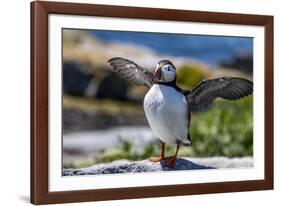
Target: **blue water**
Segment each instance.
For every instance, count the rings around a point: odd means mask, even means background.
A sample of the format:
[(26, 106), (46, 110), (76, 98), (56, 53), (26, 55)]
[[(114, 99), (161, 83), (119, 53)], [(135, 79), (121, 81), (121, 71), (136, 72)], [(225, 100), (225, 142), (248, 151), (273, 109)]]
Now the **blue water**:
[(248, 55), (253, 55), (253, 38), (247, 37), (233, 37), (219, 36), (197, 35), (175, 34), (153, 33), (138, 32), (108, 31), (96, 31), (91, 31), (91, 34), (105, 41), (114, 42), (125, 42), (138, 45), (145, 46), (159, 53), (171, 56), (187, 57), (192, 58), (211, 65), (218, 65), (222, 61), (229, 60), (239, 53), (244, 53)]

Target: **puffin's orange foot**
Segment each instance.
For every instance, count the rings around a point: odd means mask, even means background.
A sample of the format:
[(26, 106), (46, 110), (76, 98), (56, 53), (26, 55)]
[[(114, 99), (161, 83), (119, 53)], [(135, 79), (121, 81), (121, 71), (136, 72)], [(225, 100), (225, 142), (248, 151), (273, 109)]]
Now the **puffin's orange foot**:
[(149, 161), (154, 162), (158, 162), (164, 159), (162, 158), (164, 157), (158, 156), (157, 157), (153, 157), (149, 158)]
[(166, 166), (170, 168), (175, 168), (176, 164), (176, 156), (173, 156), (166, 158), (164, 164)]

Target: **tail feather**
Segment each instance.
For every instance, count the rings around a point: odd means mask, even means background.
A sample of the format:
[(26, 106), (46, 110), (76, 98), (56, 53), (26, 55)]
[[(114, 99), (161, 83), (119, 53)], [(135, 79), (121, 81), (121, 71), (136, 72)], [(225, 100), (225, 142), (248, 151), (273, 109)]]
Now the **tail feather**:
[(177, 144), (183, 145), (186, 146), (192, 146), (191, 137), (190, 139), (190, 135), (188, 132), (187, 138), (183, 140), (177, 140)]

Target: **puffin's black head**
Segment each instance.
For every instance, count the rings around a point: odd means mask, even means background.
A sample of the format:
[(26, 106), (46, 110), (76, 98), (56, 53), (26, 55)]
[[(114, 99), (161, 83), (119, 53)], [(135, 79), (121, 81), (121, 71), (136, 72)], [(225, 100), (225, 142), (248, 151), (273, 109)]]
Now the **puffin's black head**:
[(173, 65), (171, 61), (167, 60), (163, 60), (159, 61), (153, 75), (154, 76), (154, 80), (160, 82), (171, 82), (175, 80), (176, 76), (176, 69), (174, 65)]

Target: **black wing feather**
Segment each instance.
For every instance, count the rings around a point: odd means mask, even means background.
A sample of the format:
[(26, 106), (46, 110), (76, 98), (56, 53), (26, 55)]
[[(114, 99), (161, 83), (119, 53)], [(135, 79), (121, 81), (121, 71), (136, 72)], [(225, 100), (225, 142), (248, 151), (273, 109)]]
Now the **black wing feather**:
[(195, 88), (190, 91), (186, 91), (182, 92), (186, 95), (189, 106), (189, 110), (192, 112), (198, 111), (202, 111), (208, 109), (212, 104), (215, 99), (219, 97), (226, 99), (233, 100), (239, 99), (246, 96), (251, 95), (253, 91), (253, 83), (246, 79), (240, 78), (223, 77), (209, 80), (205, 80), (199, 83)]
[(146, 69), (141, 67), (134, 62), (130, 60), (124, 58), (118, 57), (114, 57), (116, 58), (109, 59), (108, 61), (113, 68), (120, 76), (128, 81), (128, 82), (133, 83), (137, 85), (143, 85), (149, 88), (153, 85), (154, 82), (152, 77), (152, 73), (150, 72)]

